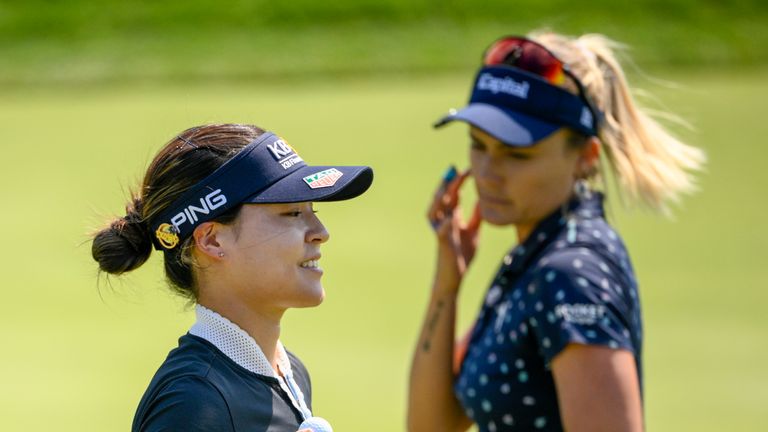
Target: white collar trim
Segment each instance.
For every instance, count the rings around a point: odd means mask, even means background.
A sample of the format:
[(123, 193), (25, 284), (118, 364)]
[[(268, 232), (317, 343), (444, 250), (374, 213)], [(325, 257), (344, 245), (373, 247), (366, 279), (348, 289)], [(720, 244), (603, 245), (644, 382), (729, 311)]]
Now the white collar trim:
[(196, 323), (190, 328), (189, 333), (202, 338), (211, 343), (233, 361), (245, 369), (258, 374), (275, 378), (279, 378), (280, 374), (291, 377), (292, 373), (289, 359), (282, 343), (278, 340), (276, 350), (278, 371), (274, 370), (262, 350), (253, 338), (244, 330), (220, 314), (199, 304), (195, 305)]

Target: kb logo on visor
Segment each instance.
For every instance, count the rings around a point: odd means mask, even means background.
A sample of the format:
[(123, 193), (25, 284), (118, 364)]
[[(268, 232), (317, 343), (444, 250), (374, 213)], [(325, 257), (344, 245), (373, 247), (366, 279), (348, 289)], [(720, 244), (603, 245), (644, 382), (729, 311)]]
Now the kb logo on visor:
[(283, 169), (287, 169), (298, 163), (303, 162), (302, 158), (298, 156), (293, 148), (282, 139), (280, 139), (271, 144), (267, 144), (267, 147), (273, 156), (281, 165)]

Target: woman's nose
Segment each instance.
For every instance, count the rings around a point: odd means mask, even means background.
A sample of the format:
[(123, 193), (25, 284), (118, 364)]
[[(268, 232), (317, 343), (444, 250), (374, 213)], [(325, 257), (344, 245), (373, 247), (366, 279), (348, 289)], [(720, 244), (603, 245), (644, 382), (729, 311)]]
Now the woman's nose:
[(493, 157), (487, 154), (484, 154), (477, 157), (473, 158), (471, 166), (472, 174), (476, 181), (487, 184), (494, 184), (500, 182), (502, 177), (499, 172), (501, 167)]
[(327, 242), (329, 238), (329, 233), (325, 227), (319, 219), (313, 213), (313, 221), (312, 225), (307, 233), (307, 242), (312, 243), (319, 243), (321, 244)]

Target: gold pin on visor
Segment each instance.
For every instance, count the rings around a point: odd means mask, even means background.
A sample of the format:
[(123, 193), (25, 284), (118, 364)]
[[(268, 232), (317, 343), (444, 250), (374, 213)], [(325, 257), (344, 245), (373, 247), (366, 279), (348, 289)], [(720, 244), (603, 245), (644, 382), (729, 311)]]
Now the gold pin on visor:
[(162, 223), (157, 229), (155, 233), (158, 240), (163, 247), (167, 249), (173, 249), (179, 242), (179, 238), (173, 226), (167, 223)]

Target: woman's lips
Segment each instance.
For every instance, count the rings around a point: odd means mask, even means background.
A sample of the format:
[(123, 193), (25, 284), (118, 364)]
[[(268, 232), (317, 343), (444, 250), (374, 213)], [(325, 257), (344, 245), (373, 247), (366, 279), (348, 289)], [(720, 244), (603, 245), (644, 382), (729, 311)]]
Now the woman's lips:
[(320, 256), (318, 255), (305, 260), (298, 264), (301, 268), (317, 272), (322, 273), (322, 269), (319, 265)]
[(478, 195), (480, 200), (487, 203), (494, 205), (511, 205), (512, 201), (504, 198), (500, 198), (487, 195), (488, 194), (479, 193)]

